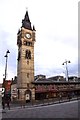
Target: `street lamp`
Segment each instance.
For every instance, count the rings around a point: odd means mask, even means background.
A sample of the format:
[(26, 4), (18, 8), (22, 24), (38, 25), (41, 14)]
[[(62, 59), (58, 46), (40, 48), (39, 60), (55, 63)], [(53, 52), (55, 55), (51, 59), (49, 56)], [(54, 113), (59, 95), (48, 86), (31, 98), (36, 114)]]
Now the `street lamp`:
[(65, 60), (65, 63), (64, 61), (62, 65), (66, 64), (66, 81), (68, 81), (68, 70), (67, 63), (72, 63), (69, 61)]
[(5, 79), (6, 81), (7, 71), (7, 63), (8, 57), (8, 53), (10, 53), (9, 49), (8, 51), (7, 49), (6, 54), (4, 57), (6, 57), (6, 61), (5, 70)]

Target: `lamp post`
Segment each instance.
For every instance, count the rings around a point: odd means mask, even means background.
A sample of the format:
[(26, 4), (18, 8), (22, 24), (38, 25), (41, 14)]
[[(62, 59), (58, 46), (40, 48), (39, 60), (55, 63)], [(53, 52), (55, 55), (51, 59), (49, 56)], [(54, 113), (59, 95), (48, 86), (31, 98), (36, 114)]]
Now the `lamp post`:
[(6, 81), (7, 71), (7, 65), (8, 57), (8, 53), (10, 53), (9, 49), (8, 51), (7, 49), (6, 54), (4, 57), (6, 57), (6, 61), (5, 70), (5, 79)]
[(67, 64), (72, 62), (65, 60), (65, 63), (64, 61), (62, 65), (66, 64), (64, 65), (66, 65), (66, 81), (68, 81), (68, 69)]

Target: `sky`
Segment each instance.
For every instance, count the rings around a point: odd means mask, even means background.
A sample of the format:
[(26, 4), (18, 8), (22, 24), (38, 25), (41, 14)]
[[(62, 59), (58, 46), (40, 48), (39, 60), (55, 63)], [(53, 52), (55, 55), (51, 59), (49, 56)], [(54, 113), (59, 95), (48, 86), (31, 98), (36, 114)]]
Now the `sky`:
[(62, 75), (65, 76), (65, 64), (63, 67), (62, 63), (66, 60), (70, 60), (72, 62), (67, 65), (68, 68), (69, 76), (78, 76), (78, 1), (76, 0), (0, 0), (0, 49), (0, 79), (1, 77), (0, 82), (2, 82), (4, 76), (5, 70), (5, 64), (6, 60), (4, 56), (5, 56), (7, 50), (8, 48), (10, 52), (8, 55), (8, 61), (7, 66), (8, 64), (7, 73), (7, 79), (11, 80), (15, 76), (17, 75), (17, 56), (18, 52), (17, 41), (17, 33), (22, 24), (22, 20), (25, 16), (26, 10), (28, 10), (29, 16), (31, 23), (35, 26), (36, 32), (36, 39), (34, 51), (34, 65), (35, 75), (37, 75), (42, 74), (47, 76), (45, 77), (50, 77), (58, 75)]

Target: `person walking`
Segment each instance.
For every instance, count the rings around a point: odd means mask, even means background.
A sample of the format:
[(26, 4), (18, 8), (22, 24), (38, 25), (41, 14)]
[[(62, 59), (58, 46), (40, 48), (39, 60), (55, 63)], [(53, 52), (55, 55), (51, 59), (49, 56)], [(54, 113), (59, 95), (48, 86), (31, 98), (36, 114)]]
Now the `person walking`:
[(5, 96), (7, 97), (5, 98), (8, 109), (10, 110), (10, 97), (9, 96)]
[(2, 97), (2, 108), (5, 109), (5, 99), (6, 98)]
[(62, 93), (59, 93), (59, 102), (62, 101)]

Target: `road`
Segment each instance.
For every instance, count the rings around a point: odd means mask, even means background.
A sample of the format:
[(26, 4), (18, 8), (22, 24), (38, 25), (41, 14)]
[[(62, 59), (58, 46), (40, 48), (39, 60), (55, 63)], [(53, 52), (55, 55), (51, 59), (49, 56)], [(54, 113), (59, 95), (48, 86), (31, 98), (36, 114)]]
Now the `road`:
[(6, 110), (6, 113), (2, 113), (2, 118), (78, 118), (79, 108), (79, 101), (75, 100), (75, 101), (68, 102), (57, 104), (48, 105), (44, 106), (35, 106), (22, 108), (18, 107), (14, 108), (10, 110)]

